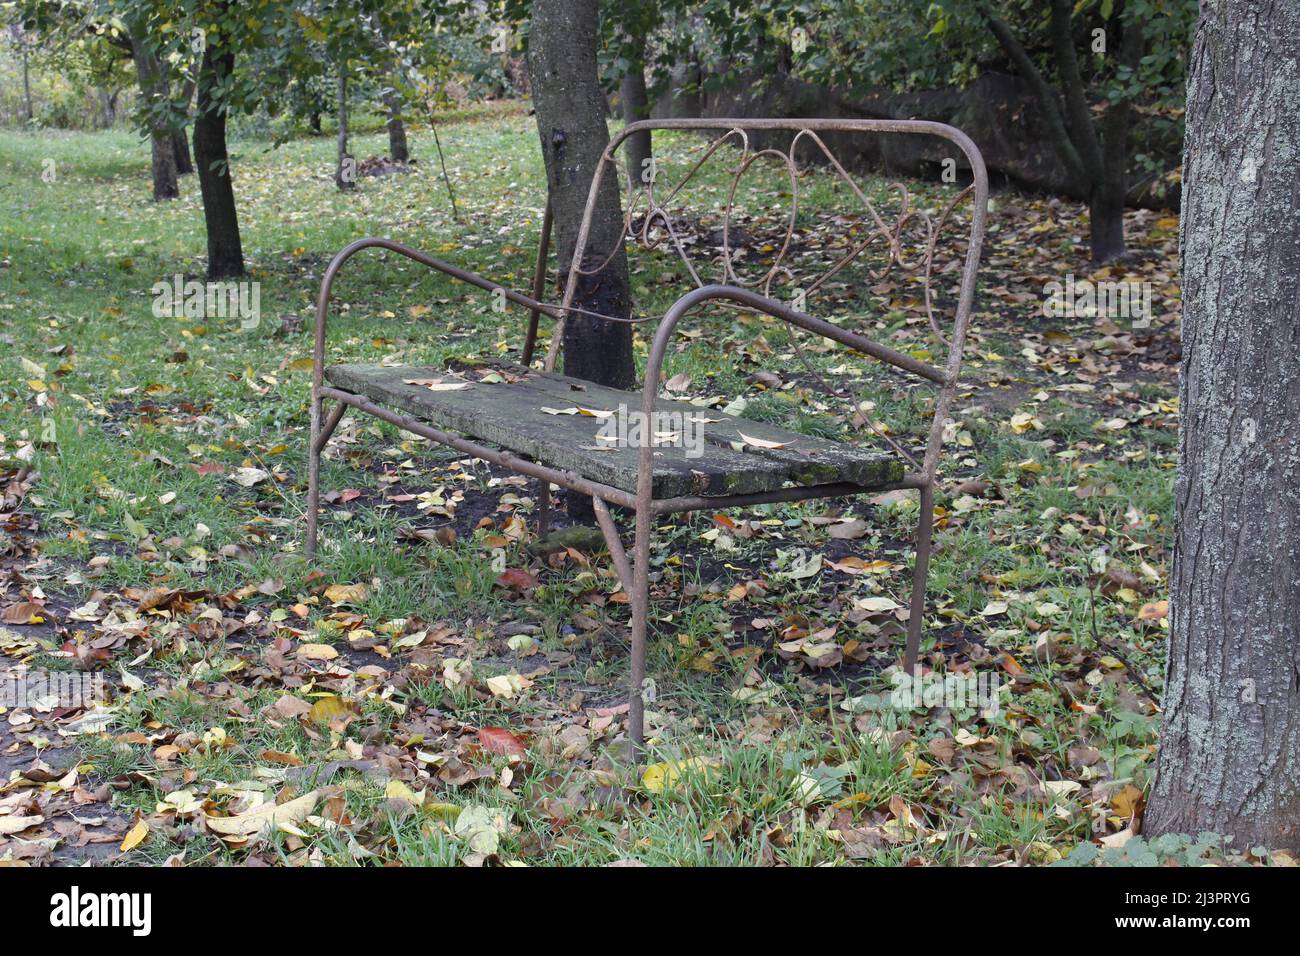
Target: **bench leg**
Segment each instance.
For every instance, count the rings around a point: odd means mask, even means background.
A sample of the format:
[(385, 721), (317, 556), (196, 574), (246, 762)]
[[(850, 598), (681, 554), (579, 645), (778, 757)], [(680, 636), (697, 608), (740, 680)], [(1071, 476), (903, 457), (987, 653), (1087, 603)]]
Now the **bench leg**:
[(538, 479), (537, 512), (537, 538), (543, 538), (549, 533), (550, 513), (552, 503), (549, 479)]
[(916, 551), (904, 665), (907, 674), (913, 674), (917, 665), (925, 604), (925, 594), (932, 541), (933, 519), (933, 483), (927, 483), (920, 488), (920, 513), (916, 544)]
[(608, 510), (607, 503), (601, 498), (592, 496), (593, 508), (600, 528), (606, 541), (614, 565), (626, 593), (631, 596), (633, 589), (633, 577), (625, 549), (618, 531)]
[(636, 512), (636, 525), (634, 551), (634, 563), (631, 569), (632, 587), (629, 592), (632, 608), (630, 696), (629, 703), (629, 732), (633, 743), (634, 759), (640, 760), (645, 740), (644, 714), (647, 697), (652, 697), (652, 688), (647, 684), (645, 667), (648, 616), (651, 515), (649, 500), (639, 500)]
[(648, 606), (648, 568), (649, 546), (648, 519), (643, 533), (639, 509), (635, 550), (635, 567), (630, 563), (617, 528), (603, 499), (593, 496), (593, 509), (608, 546), (612, 560), (630, 601), (632, 611), (631, 666), (629, 705), (629, 734), (633, 742), (635, 757), (639, 757), (644, 744), (645, 665), (645, 652)]
[(307, 503), (305, 552), (308, 560), (314, 560), (317, 551), (319, 506), (320, 489), (319, 485), (320, 455), (344, 414), (346, 406), (342, 403), (337, 403), (326, 420), (322, 424), (321, 417), (322, 405), (314, 401), (311, 416), (312, 424), (309, 443), (308, 478), (308, 499)]

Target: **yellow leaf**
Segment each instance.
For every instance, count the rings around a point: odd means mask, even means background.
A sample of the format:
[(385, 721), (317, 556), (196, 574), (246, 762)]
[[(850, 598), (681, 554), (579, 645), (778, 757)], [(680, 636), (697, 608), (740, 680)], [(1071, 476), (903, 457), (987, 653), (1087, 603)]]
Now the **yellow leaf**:
[(148, 834), (148, 825), (145, 819), (140, 819), (131, 829), (126, 835), (120, 846), (120, 851), (124, 853), (133, 849), (142, 843)]
[(398, 780), (390, 780), (385, 787), (385, 797), (389, 799), (397, 799), (415, 806), (423, 806), (427, 791), (414, 792), (402, 782)]
[(325, 589), (325, 597), (334, 605), (346, 603), (359, 603), (365, 601), (369, 595), (368, 587), (362, 583), (348, 585), (331, 585)]
[(1014, 433), (1021, 434), (1031, 429), (1043, 431), (1044, 426), (1042, 422), (1035, 416), (1031, 413), (1017, 413), (1011, 417), (1010, 422), (1011, 427)]
[(456, 805), (447, 803), (432, 803), (424, 806), (424, 811), (429, 815), (439, 819), (454, 822), (461, 812), (462, 808)]
[(309, 720), (319, 725), (326, 725), (335, 718), (351, 713), (351, 709), (347, 703), (338, 697), (330, 696), (316, 701), (312, 706), (308, 716)]
[(645, 769), (642, 776), (642, 785), (648, 792), (661, 793), (666, 789), (673, 787), (685, 774), (696, 772), (707, 777), (711, 770), (717, 766), (717, 761), (702, 757), (695, 757), (687, 759), (653, 764)]
[(301, 644), (296, 652), (298, 657), (310, 660), (330, 660), (338, 657), (338, 650), (327, 644), (313, 643)]

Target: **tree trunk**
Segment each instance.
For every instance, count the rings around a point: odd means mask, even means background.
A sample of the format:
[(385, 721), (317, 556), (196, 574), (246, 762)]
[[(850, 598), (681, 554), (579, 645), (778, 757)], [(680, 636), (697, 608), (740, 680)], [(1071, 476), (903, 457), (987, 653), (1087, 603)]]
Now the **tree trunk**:
[(337, 87), (337, 161), (335, 179), (337, 187), (341, 190), (350, 190), (356, 187), (355, 177), (356, 173), (354, 160), (347, 150), (349, 141), (347, 91), (348, 79), (345, 64), (340, 63), (338, 68)]
[(116, 111), (118, 94), (117, 90), (100, 89), (103, 114), (104, 128), (109, 129), (113, 128), (116, 122)]
[(1125, 253), (1126, 247), (1124, 227), (1124, 216), (1126, 192), (1122, 179), (1119, 184), (1104, 181), (1093, 185), (1089, 202), (1091, 260), (1094, 265), (1100, 265), (1120, 257)]
[(29, 123), (34, 119), (34, 110), (29, 71), (29, 57), (25, 39), (20, 40), (21, 48), (22, 76), (24, 99), (25, 120)]
[[(151, 117), (149, 123), (152, 163), (153, 199), (157, 201), (177, 198), (179, 194), (176, 160), (170, 131), (166, 122)], [(166, 78), (156, 53), (150, 46), (142, 27), (137, 25), (131, 31), (132, 54), (143, 103), (148, 105), (168, 97)]]
[(194, 173), (194, 168), (186, 132), (183, 128), (172, 133), (172, 148), (177, 175), (187, 175)]
[(244, 263), (226, 141), (226, 105), (219, 100), (218, 88), (234, 70), (234, 53), (221, 41), (208, 42), (203, 55), (197, 89), (197, 104), (193, 135), (194, 156), (203, 203), (208, 247), (208, 277), (214, 279), (244, 275)]
[[(628, 73), (622, 78), (620, 94), (624, 123), (630, 123), (649, 117), (649, 104), (642, 56), (638, 54), (630, 65)], [(651, 167), (652, 149), (651, 132), (646, 130), (634, 134), (626, 140), (623, 147), (630, 181), (634, 184), (647, 182)]]
[[(192, 174), (194, 171), (185, 124), (177, 129), (173, 131), (172, 142), (178, 176)], [(185, 81), (182, 94), (182, 99), (185, 105), (185, 113), (188, 118), (195, 86), (195, 82), (191, 79)]]
[(384, 92), (383, 99), (387, 115), (387, 128), (389, 139), (389, 150), (390, 158), (395, 162), (405, 163), (409, 161), (409, 150), (405, 128), (401, 115), (401, 106), (399, 98), (394, 90), (389, 89)]
[[(1123, 213), (1126, 199), (1127, 138), (1131, 105), (1126, 99), (1109, 105), (1100, 136), (1094, 122), (1076, 52), (1072, 19), (1073, 5), (1067, 0), (1051, 0), (1049, 31), (1062, 94), (1059, 98), (1008, 24), (995, 15), (991, 6), (984, 3), (976, 5), (999, 45), (1033, 91), (1047, 127), (1047, 133), (1063, 164), (1090, 189), (1090, 244), (1093, 264), (1100, 264), (1125, 254)], [(1142, 33), (1131, 20), (1125, 25), (1121, 63), (1135, 69), (1142, 53)], [(1122, 2), (1113, 22), (1120, 24), (1124, 21)]]
[(1145, 819), (1146, 833), (1214, 831), (1234, 838), (1237, 846), (1300, 850), (1300, 321), (1300, 104), (1295, 95), (1300, 57), (1300, 6), (1288, 2), (1265, 4), (1203, 3), (1190, 68), (1182, 218), (1183, 354), (1180, 380), (1181, 423), (1169, 659), (1158, 766)]
[[(577, 235), (597, 163), (608, 142), (604, 96), (597, 77), (598, 0), (535, 0), (529, 45), (529, 65), (538, 130), (545, 162), (556, 231), (559, 274), (566, 277), (573, 258)], [(591, 225), (583, 266), (594, 268), (613, 252), (610, 262), (595, 275), (579, 278), (571, 305), (611, 316), (628, 317), (631, 307), (618, 178), (608, 172), (603, 178)], [(565, 324), (563, 340), (564, 373), (613, 387), (630, 388), (635, 379), (629, 324), (571, 314)]]

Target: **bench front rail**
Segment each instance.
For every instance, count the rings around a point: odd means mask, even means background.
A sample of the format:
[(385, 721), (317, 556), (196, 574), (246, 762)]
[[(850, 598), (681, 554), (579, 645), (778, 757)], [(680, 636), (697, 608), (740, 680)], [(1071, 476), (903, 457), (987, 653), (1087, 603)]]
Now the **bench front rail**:
[[(508, 289), (491, 280), (386, 238), (364, 238), (349, 244), (331, 260), (323, 278), (316, 311), (310, 420), (306, 554), (314, 560), (319, 530), (320, 457), (347, 408), (367, 413), (409, 432), (539, 481), (539, 535), (547, 530), (551, 483), (592, 498), (595, 514), (632, 609), (628, 734), (638, 748), (644, 743), (644, 711), (650, 685), (645, 674), (652, 518), (661, 514), (857, 495), (901, 488), (919, 489), (920, 508), (904, 664), (910, 674), (916, 667), (922, 632), (925, 590), (932, 542), (934, 485), (943, 433), (958, 381), (962, 349), (971, 314), (987, 204), (987, 176), (978, 150), (962, 132), (941, 124), (918, 121), (833, 120), (654, 120), (631, 124), (610, 142), (594, 179), (561, 306), (542, 302), (551, 223), (549, 205), (545, 216), (531, 295)], [(719, 300), (765, 314), (871, 357), (939, 388), (924, 456), (919, 462), (907, 454), (911, 467), (884, 481), (803, 483), (740, 494), (679, 494), (655, 496), (655, 442), (640, 441), (634, 488), (599, 480), (573, 469), (555, 467), (505, 446), (487, 443), (354, 390), (325, 383), (326, 327), (333, 284), (343, 264), (362, 250), (374, 248), (396, 253), (465, 283), (499, 295), (531, 312), (523, 354), (525, 368), (531, 366), (540, 315), (556, 320), (544, 372), (553, 372), (565, 319), (589, 313), (573, 307), (573, 293), (583, 272), (588, 230), (602, 176), (616, 167), (615, 152), (631, 133), (646, 129), (726, 129), (704, 158), (743, 130), (791, 131), (795, 138), (789, 157), (803, 136), (812, 136), (841, 175), (853, 183), (817, 134), (828, 132), (921, 133), (945, 138), (963, 151), (973, 180), (964, 194), (972, 196), (971, 231), (950, 339), (935, 331), (948, 346), (947, 362), (939, 367), (797, 309), (741, 283), (729, 270), (730, 254), (724, 251), (723, 282), (704, 283), (687, 263), (699, 285), (678, 298), (658, 322), (649, 351), (640, 396), (642, 423), (654, 420), (662, 365), (677, 324), (701, 304)], [(608, 507), (612, 504), (635, 511), (635, 541), (630, 559)], [(854, 183), (853, 190), (866, 205), (896, 257), (901, 221), (891, 233)], [(599, 317), (613, 321), (648, 322), (653, 318)], [(926, 261), (926, 302), (929, 309), (929, 257)], [(741, 175), (753, 160), (742, 158)], [(749, 143), (741, 132), (746, 157)]]

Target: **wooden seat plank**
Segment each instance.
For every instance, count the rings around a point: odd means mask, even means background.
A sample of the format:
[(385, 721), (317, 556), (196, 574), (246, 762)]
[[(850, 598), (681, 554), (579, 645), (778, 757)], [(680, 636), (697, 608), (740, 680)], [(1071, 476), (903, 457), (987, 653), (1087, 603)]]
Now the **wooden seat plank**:
[[(402, 410), (428, 423), (506, 448), (541, 463), (635, 493), (639, 449), (596, 437), (610, 417), (633, 412), (631, 422), (639, 422), (641, 393), (608, 388), (561, 375), (503, 365), (451, 370), (440, 367), (360, 365), (326, 367), (325, 378), (335, 387), (364, 396), (381, 405)], [(791, 485), (811, 485), (846, 482), (868, 488), (888, 486), (902, 479), (902, 464), (886, 451), (840, 444), (660, 397), (656, 403), (656, 414), (669, 416), (666, 434), (684, 434), (681, 427), (702, 428), (703, 449), (697, 457), (690, 448), (664, 444), (655, 448), (652, 489), (655, 499), (692, 495), (732, 495), (770, 491)], [(746, 438), (781, 446), (763, 447), (746, 442)], [(574, 408), (598, 412), (599, 417), (574, 412)], [(438, 382), (434, 388), (410, 382)]]

